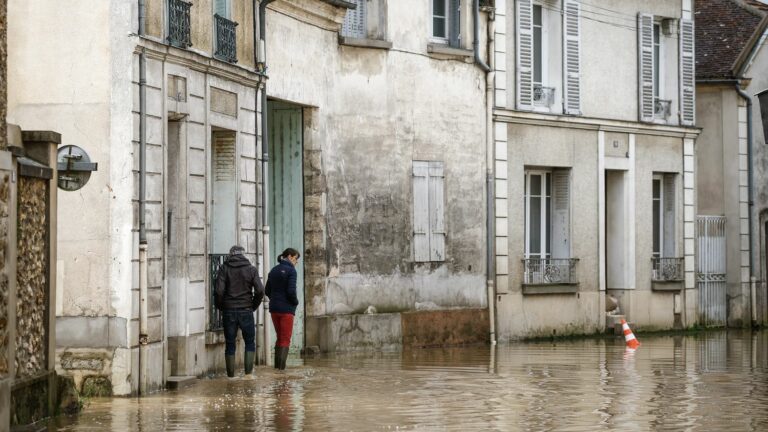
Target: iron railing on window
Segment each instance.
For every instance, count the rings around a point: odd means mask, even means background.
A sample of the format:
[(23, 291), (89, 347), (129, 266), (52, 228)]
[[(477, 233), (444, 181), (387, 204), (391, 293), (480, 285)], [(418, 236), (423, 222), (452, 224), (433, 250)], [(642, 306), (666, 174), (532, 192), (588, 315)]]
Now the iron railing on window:
[(190, 9), (193, 4), (182, 0), (169, 0), (168, 5), (168, 14), (169, 34), (167, 39), (170, 44), (177, 47), (186, 48), (192, 45), (190, 33)]
[(215, 23), (215, 33), (216, 37), (215, 46), (215, 51), (214, 56), (218, 59), (232, 63), (237, 63), (236, 38), (236, 27), (238, 23), (229, 20), (217, 14), (214, 15)]
[(658, 282), (667, 282), (680, 281), (684, 280), (684, 258), (680, 257), (665, 258), (653, 257), (652, 260), (652, 280)]
[(578, 283), (576, 271), (576, 266), (578, 262), (577, 258), (565, 259), (533, 258), (523, 259), (524, 265), (524, 285), (546, 285), (569, 284), (574, 284)]
[(209, 299), (208, 303), (209, 315), (208, 331), (216, 331), (223, 330), (223, 319), (222, 312), (214, 306), (215, 290), (215, 283), (218, 272), (221, 266), (225, 261), (228, 255), (226, 254), (209, 254)]
[(655, 99), (654, 104), (654, 117), (658, 119), (666, 119), (670, 116), (671, 112), (671, 100)]
[(533, 90), (533, 101), (535, 106), (549, 107), (554, 104), (554, 100), (555, 88), (551, 87), (547, 87), (535, 84)]

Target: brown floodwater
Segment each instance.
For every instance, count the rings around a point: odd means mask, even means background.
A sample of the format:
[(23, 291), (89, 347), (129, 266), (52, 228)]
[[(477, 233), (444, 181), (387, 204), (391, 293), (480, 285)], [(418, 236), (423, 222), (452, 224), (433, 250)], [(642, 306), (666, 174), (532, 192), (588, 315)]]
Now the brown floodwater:
[(718, 431), (768, 431), (768, 331), (716, 331), (683, 336), (638, 336), (643, 345), (634, 352), (626, 350), (622, 339), (606, 338), (528, 342), (497, 346), (415, 350), (393, 353), (341, 354), (313, 359), (289, 361), (289, 369), (281, 373), (265, 367), (257, 368), (256, 380), (229, 380), (223, 377), (202, 379), (191, 387), (140, 398), (90, 399), (80, 416), (58, 418), (49, 425), (49, 430), (80, 431), (302, 431), (408, 431), (412, 430), (501, 431), (697, 430)]

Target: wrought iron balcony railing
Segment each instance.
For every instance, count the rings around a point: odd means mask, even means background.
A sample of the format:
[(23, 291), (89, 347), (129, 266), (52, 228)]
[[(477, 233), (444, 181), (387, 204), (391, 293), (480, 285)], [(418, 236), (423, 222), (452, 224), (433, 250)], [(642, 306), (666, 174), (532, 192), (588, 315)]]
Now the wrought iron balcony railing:
[(684, 258), (680, 257), (667, 258), (653, 257), (652, 260), (652, 281), (661, 282), (671, 282), (684, 280)]
[(566, 259), (531, 258), (523, 260), (524, 264), (524, 285), (546, 285), (569, 284), (574, 284), (578, 283), (576, 271), (576, 266), (579, 260), (575, 258)]
[(209, 316), (208, 331), (218, 331), (223, 330), (223, 319), (222, 312), (216, 308), (214, 304), (215, 292), (215, 282), (219, 269), (226, 259), (228, 255), (226, 254), (209, 254), (209, 291), (208, 302)]
[(214, 56), (219, 59), (228, 62), (233, 63), (237, 63), (236, 32), (236, 27), (238, 23), (229, 20), (217, 14), (214, 15), (215, 25), (215, 49)]
[(554, 102), (555, 87), (546, 87), (541, 85), (535, 84), (533, 90), (533, 101), (535, 106), (550, 107)]
[(193, 4), (180, 0), (169, 0), (168, 5), (168, 18), (169, 30), (167, 39), (169, 44), (181, 48), (186, 48), (192, 45), (190, 33), (190, 9)]
[(670, 116), (671, 112), (671, 100), (655, 99), (654, 104), (654, 117), (658, 119), (666, 119)]

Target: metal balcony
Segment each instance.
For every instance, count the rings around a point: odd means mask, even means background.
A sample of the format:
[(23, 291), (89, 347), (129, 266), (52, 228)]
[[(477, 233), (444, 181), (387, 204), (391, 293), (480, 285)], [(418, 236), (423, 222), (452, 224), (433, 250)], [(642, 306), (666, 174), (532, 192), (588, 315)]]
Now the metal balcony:
[(215, 293), (215, 283), (218, 272), (221, 266), (225, 261), (228, 255), (226, 254), (209, 254), (209, 287), (208, 306), (209, 314), (208, 331), (218, 331), (223, 330), (223, 316), (221, 311), (215, 307), (214, 303)]
[(533, 91), (533, 100), (534, 106), (549, 107), (553, 105), (554, 101), (555, 87), (546, 87), (538, 84), (534, 84)]
[(573, 258), (569, 259), (529, 258), (523, 260), (524, 266), (524, 276), (523, 285), (547, 285), (570, 284), (577, 284), (578, 280), (576, 272), (576, 265), (579, 259)]
[(169, 0), (168, 5), (168, 18), (169, 30), (167, 40), (170, 45), (182, 48), (186, 48), (191, 46), (190, 25), (190, 9), (193, 4), (180, 0)]
[(237, 23), (229, 20), (217, 14), (214, 15), (215, 27), (215, 48), (214, 57), (227, 62), (233, 63), (237, 63), (236, 30)]
[(671, 100), (655, 99), (654, 104), (654, 118), (666, 120), (670, 116), (671, 112)]
[(684, 258), (680, 257), (667, 258), (653, 257), (652, 260), (652, 281), (657, 282), (675, 282), (684, 280)]

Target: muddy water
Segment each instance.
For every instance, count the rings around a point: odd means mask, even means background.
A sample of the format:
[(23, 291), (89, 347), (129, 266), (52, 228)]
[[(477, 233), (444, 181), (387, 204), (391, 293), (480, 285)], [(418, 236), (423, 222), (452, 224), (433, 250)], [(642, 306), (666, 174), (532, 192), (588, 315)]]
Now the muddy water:
[(271, 431), (466, 430), (532, 431), (547, 430), (587, 431), (610, 430), (665, 430), (768, 431), (768, 331), (756, 332), (710, 332), (688, 336), (640, 336), (642, 347), (629, 353), (620, 339), (595, 339), (511, 344), (495, 347), (417, 350), (411, 352), (344, 355), (292, 362), (285, 373), (259, 367), (257, 380), (204, 379), (189, 388), (138, 399), (93, 399), (79, 417), (57, 419), (50, 430), (85, 431), (152, 431), (167, 430), (190, 431), (259, 430)]

